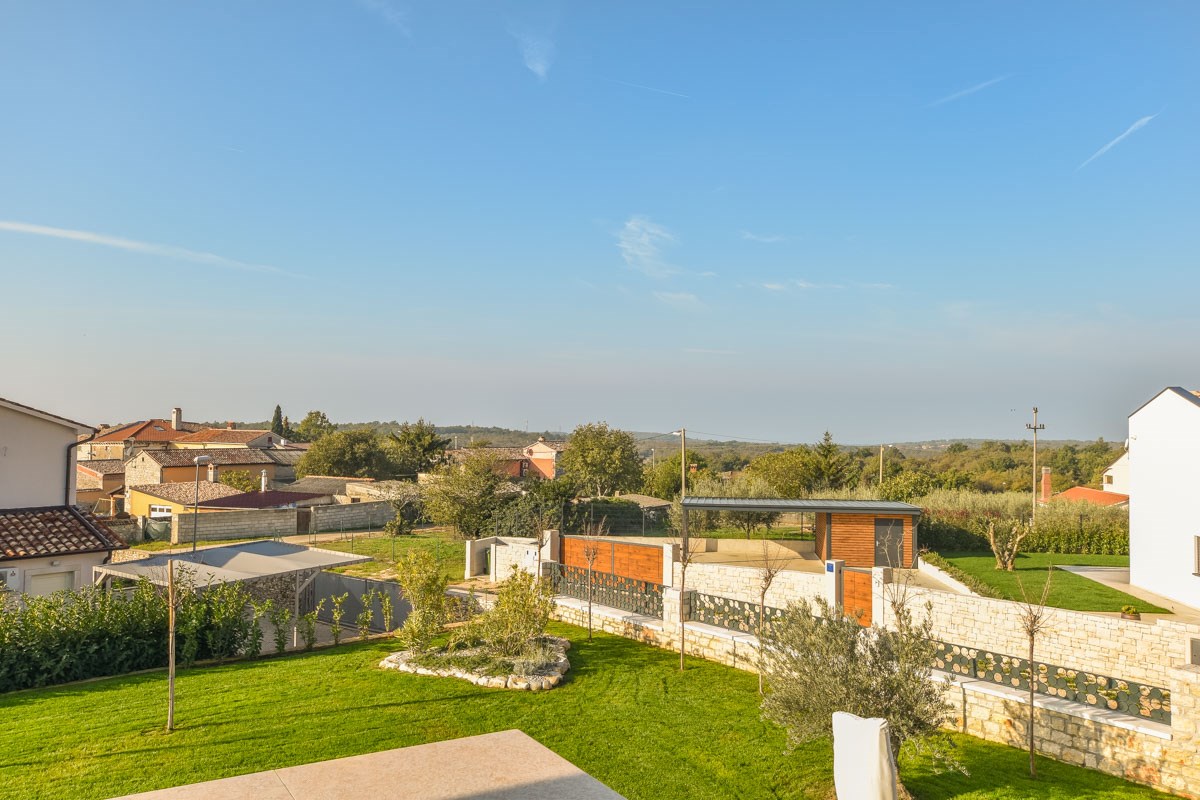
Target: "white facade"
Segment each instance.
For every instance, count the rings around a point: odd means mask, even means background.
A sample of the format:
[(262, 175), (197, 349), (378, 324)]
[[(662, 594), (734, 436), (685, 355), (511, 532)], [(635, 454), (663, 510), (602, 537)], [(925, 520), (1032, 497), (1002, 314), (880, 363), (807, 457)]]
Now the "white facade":
[(1200, 398), (1181, 388), (1172, 387), (1164, 390), (1130, 416), (1128, 460), (1130, 507), (1130, 579), (1133, 584), (1194, 608), (1200, 608), (1200, 526), (1200, 514), (1196, 510), (1195, 493), (1200, 483)]
[(67, 450), (68, 445), (76, 441), (77, 435), (91, 430), (19, 405), (0, 401), (0, 509), (64, 505), (75, 503), (75, 454)]
[(1129, 454), (1127, 450), (1111, 465), (1104, 471), (1101, 488), (1105, 491), (1128, 495), (1130, 495), (1130, 479)]

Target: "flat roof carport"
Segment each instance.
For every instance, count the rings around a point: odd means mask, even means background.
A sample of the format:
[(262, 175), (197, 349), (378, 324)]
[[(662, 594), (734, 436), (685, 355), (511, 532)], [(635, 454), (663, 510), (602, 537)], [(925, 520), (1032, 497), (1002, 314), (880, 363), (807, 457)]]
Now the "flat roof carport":
[(264, 540), (173, 554), (164, 554), (145, 559), (100, 565), (94, 568), (97, 577), (118, 578), (133, 580), (144, 579), (164, 587), (167, 583), (167, 568), (170, 561), (186, 565), (198, 585), (249, 580), (267, 577), (309, 573), (340, 566), (370, 561), (371, 557), (327, 550), (273, 540)]
[(921, 507), (906, 503), (894, 501), (806, 499), (704, 497), (690, 496), (683, 499), (682, 506), (685, 510), (702, 510), (786, 513), (790, 512), (874, 515), (921, 515)]

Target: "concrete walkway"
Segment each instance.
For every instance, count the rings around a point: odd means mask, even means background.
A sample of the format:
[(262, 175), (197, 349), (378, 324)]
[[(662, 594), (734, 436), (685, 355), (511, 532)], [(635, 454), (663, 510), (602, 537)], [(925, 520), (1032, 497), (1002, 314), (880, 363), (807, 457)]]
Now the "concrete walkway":
[(1143, 613), (1142, 619), (1169, 618), (1176, 621), (1200, 625), (1200, 611), (1131, 584), (1130, 579), (1130, 571), (1128, 567), (1080, 566), (1059, 566), (1058, 568), (1094, 581), (1170, 611), (1170, 615)]
[(624, 800), (619, 795), (520, 731), (508, 731), (379, 752), (126, 796), (116, 800), (209, 800), (216, 797), (225, 800), (366, 800), (401, 797), (414, 800)]

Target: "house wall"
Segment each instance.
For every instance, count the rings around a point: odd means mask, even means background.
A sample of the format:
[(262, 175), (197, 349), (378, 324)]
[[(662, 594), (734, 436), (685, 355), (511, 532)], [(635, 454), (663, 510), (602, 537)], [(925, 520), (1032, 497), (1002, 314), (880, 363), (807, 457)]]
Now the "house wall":
[(120, 442), (93, 442), (81, 445), (78, 449), (78, 459), (83, 460), (114, 459), (121, 459), (124, 455), (124, 444)]
[(80, 588), (94, 583), (92, 571), (93, 567), (105, 563), (108, 552), (101, 552), (37, 558), (10, 560), (0, 562), (4, 569), (18, 569), (18, 579), (7, 587), (12, 590), (31, 594), (32, 584), (31, 578), (35, 576), (61, 572), (71, 572), (74, 577), (74, 588)]
[(182, 442), (176, 441), (170, 443), (170, 449), (224, 449), (250, 447), (255, 448), (266, 448), (278, 443), (280, 437), (268, 432), (247, 442)]
[(162, 479), (162, 470), (160, 466), (149, 458), (145, 453), (140, 453), (125, 463), (125, 483), (127, 487), (165, 482)]
[(1101, 485), (1102, 490), (1129, 495), (1130, 493), (1130, 480), (1129, 457), (1128, 453), (1123, 453), (1120, 458), (1105, 470)]
[(66, 448), (77, 439), (74, 429), (0, 406), (0, 508), (16, 508), (63, 505), (68, 484), (71, 491), (70, 502), (74, 502), (75, 474), (73, 453), (69, 455)]
[[(915, 561), (915, 553), (913, 537), (913, 516), (885, 515), (832, 514), (832, 554), (820, 553), (821, 557), (844, 560), (847, 567), (875, 567), (875, 519), (903, 519), (904, 541), (903, 555), (905, 564), (888, 566), (911, 566)], [(818, 539), (823, 538), (819, 529)]]
[(1129, 418), (1130, 534), (1130, 579), (1133, 584), (1195, 608), (1200, 608), (1200, 566), (1199, 522), (1193, 494), (1200, 483), (1200, 406), (1168, 389)]

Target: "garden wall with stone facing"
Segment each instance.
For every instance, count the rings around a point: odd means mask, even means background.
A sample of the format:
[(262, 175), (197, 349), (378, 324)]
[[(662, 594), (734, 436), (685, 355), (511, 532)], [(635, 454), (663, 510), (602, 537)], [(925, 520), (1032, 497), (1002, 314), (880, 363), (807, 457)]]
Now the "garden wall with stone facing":
[[(687, 568), (687, 588), (705, 594), (729, 598), (758, 604), (762, 573), (758, 568), (713, 563), (693, 562)], [(766, 606), (785, 608), (789, 603), (805, 599), (812, 600), (818, 597), (827, 597), (827, 580), (824, 574), (785, 570), (777, 575), (767, 593)], [(675, 563), (673, 585), (679, 587), (681, 579), (681, 565)]]
[[(271, 538), (297, 534), (297, 509), (263, 509), (199, 513), (195, 517), (197, 541), (211, 541), (232, 539)], [(191, 543), (193, 533), (193, 514), (171, 516), (171, 543), (176, 544)]]

